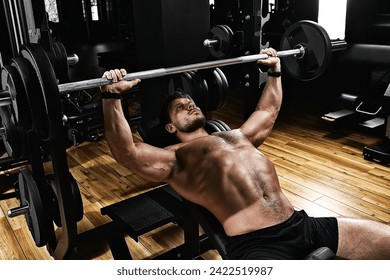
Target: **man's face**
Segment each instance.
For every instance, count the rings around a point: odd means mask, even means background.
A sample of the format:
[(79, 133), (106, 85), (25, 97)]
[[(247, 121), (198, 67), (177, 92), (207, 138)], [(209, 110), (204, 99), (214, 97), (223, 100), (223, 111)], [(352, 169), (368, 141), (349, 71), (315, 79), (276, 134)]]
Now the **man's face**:
[[(194, 101), (186, 98), (178, 98), (173, 101), (169, 109), (169, 113), (171, 121), (170, 125), (174, 126), (178, 131), (187, 133), (192, 132), (204, 126), (206, 121), (205, 117), (200, 109), (195, 105)], [(171, 131), (168, 129), (169, 132), (173, 132)]]

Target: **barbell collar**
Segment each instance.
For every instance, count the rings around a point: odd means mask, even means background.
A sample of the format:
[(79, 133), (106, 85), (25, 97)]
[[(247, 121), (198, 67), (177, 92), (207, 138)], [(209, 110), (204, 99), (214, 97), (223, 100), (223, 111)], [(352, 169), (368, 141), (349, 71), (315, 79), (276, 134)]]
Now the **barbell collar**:
[[(266, 54), (257, 54), (255, 55), (251, 55), (232, 58), (185, 65), (166, 68), (162, 68), (131, 73), (128, 73), (123, 79), (129, 81), (136, 79), (141, 79), (141, 80), (160, 77), (186, 72), (231, 65), (253, 62), (270, 57)], [(105, 78), (97, 78), (93, 79), (57, 85), (61, 94), (76, 91), (89, 89), (111, 84), (111, 81)], [(305, 52), (304, 46), (300, 46), (290, 50), (276, 52), (278, 57), (297, 56), (302, 56)]]
[(22, 206), (10, 209), (7, 212), (7, 216), (10, 218), (16, 217), (21, 215), (26, 214), (30, 212), (29, 207), (29, 205), (24, 205), (26, 206)]

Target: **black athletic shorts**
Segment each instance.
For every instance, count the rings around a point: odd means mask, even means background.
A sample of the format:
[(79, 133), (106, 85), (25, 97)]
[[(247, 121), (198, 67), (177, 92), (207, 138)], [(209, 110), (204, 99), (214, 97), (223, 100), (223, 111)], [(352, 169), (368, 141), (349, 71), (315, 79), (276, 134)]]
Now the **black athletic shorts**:
[(325, 246), (329, 248), (336, 254), (338, 245), (338, 226), (336, 218), (332, 217), (326, 218), (316, 218), (310, 217), (303, 211), (295, 211), (291, 217), (283, 223), (248, 233), (236, 236), (228, 237), (227, 248), (227, 254), (230, 259), (245, 259), (249, 260), (262, 259), (288, 259), (293, 260), (304, 259), (308, 254), (321, 247)]

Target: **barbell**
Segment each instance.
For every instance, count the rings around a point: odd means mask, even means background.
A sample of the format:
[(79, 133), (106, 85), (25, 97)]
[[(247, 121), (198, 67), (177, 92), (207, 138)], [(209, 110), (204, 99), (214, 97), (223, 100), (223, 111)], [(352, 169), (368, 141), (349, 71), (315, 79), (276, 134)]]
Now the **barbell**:
[[(253, 62), (268, 58), (268, 55), (263, 54), (243, 56), (234, 58), (197, 63), (186, 65), (142, 71), (125, 74), (124, 80), (130, 81), (136, 79), (149, 79), (182, 73), (186, 72), (225, 66), (246, 63)], [(64, 93), (81, 90), (107, 85), (111, 83), (111, 81), (104, 78), (96, 78), (98, 79), (93, 79), (69, 83), (61, 84), (58, 85), (59, 92)], [(304, 47), (300, 47), (292, 50), (280, 51), (278, 53), (278, 57), (284, 57), (296, 55), (304, 55), (305, 51)]]
[[(29, 109), (32, 114), (32, 126), (44, 140), (52, 138), (52, 134), (61, 128), (52, 124), (56, 122), (52, 118), (56, 113), (53, 108), (58, 108), (59, 96), (65, 93), (89, 89), (111, 84), (111, 81), (105, 78), (99, 78), (68, 83), (58, 84), (53, 67), (45, 51), (37, 44), (28, 43), (21, 46), (20, 57), (13, 59), (11, 66), (2, 66), (2, 88), (0, 94), (0, 106), (12, 106), (11, 111), (15, 114), (14, 119), (18, 120), (18, 114), (22, 112), (28, 114)], [(347, 44), (333, 44), (324, 28), (312, 21), (300, 21), (290, 26), (281, 38), (281, 51), (276, 52), (278, 57), (283, 58), (284, 69), (293, 77), (300, 80), (311, 80), (316, 78), (325, 71), (330, 61), (332, 51), (341, 49)], [(127, 74), (123, 80), (149, 79), (186, 72), (253, 62), (268, 58), (267, 54), (255, 54), (231, 58), (203, 62), (186, 65), (142, 71)], [(30, 103), (30, 109), (25, 107), (21, 111), (18, 99), (26, 100)], [(218, 39), (217, 35), (212, 38), (214, 47)], [(33, 99), (31, 92), (33, 87), (36, 92)], [(17, 75), (23, 83), (15, 82)], [(21, 69), (25, 70), (23, 74)]]

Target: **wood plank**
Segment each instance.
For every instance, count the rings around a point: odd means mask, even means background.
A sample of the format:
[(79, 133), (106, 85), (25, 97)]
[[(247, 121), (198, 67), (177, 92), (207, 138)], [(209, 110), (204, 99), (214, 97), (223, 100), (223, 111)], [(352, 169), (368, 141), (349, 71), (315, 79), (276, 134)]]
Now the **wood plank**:
[(121, 201), (122, 199), (116, 195), (105, 185), (92, 174), (82, 167), (78, 167), (71, 170), (75, 178), (78, 182), (79, 187), (82, 194), (83, 201), (85, 206), (92, 203), (96, 200), (103, 206), (107, 206), (117, 202)]
[[(21, 228), (26, 227), (26, 221), (23, 215), (22, 216), (18, 216), (13, 218), (9, 218), (7, 217), (9, 223), (13, 231)], [(15, 208), (20, 206), (20, 202), (16, 198), (13, 198), (9, 199), (0, 201), (0, 206), (4, 212), (5, 213), (10, 209)]]
[(281, 176), (279, 178), (280, 184), (283, 190), (288, 190), (288, 191), (304, 198), (310, 201), (314, 201), (323, 196), (322, 195), (322, 194), (311, 189), (302, 184), (295, 182), (285, 177)]
[(157, 257), (157, 256), (170, 250), (183, 243), (184, 239), (182, 229), (179, 227), (170, 223), (159, 228), (146, 233), (139, 238), (140, 243), (144, 245), (152, 253), (151, 258)]
[(304, 209), (307, 213), (309, 216), (318, 217), (336, 217), (340, 215), (338, 213), (333, 211), (329, 208), (324, 207), (319, 205), (315, 202), (313, 202), (286, 190), (284, 190), (284, 192), (286, 196), (290, 201), (294, 207), (300, 210)]
[(67, 153), (77, 161), (95, 177), (99, 180), (106, 186), (115, 194), (119, 197), (121, 197), (122, 193), (131, 192), (137, 195), (137, 191), (135, 190), (125, 182), (121, 179), (120, 174), (116, 172), (116, 170), (106, 165), (100, 165), (100, 162), (90, 155), (82, 150), (78, 149), (79, 150), (73, 150)]
[(31, 260), (48, 260), (53, 259), (50, 255), (45, 247), (36, 247), (35, 243), (30, 232), (27, 227), (24, 227), (14, 230), (16, 237), (17, 238), (22, 249), (26, 257), (26, 259)]
[[(326, 179), (321, 180), (312, 180), (313, 176), (308, 177), (306, 172), (304, 173), (301, 172), (302, 168), (295, 166), (286, 169), (281, 166), (277, 169), (279, 174), (282, 178), (285, 177), (312, 190), (320, 193), (341, 203), (349, 205), (354, 205), (354, 208), (363, 212), (371, 216), (374, 216), (383, 221), (388, 222), (390, 213), (387, 208), (383, 208), (379, 205), (375, 204), (363, 199), (364, 194), (357, 196), (357, 190), (354, 192), (344, 193), (345, 190), (348, 185), (344, 183), (342, 189), (340, 186), (334, 187), (334, 182), (331, 184), (326, 184), (331, 181)], [(292, 190), (287, 184), (287, 189), (294, 193), (300, 193), (309, 200), (310, 195), (303, 189)], [(286, 183), (282, 185), (286, 190)], [(357, 188), (351, 187), (355, 190)], [(286, 164), (285, 160), (283, 164)]]
[[(3, 214), (0, 218), (0, 260), (21, 260), (26, 259), (26, 256), (25, 256), (23, 251), (19, 244), (18, 240), (15, 235), (6, 218), (5, 218)], [(0, 216), (2, 212), (0, 209)]]
[(318, 204), (337, 213), (341, 216), (346, 217), (356, 218), (367, 219), (373, 220), (381, 222), (382, 221), (373, 215), (369, 215), (358, 210), (348, 205), (344, 204), (343, 204), (332, 199), (327, 197), (323, 197), (316, 201)]
[[(331, 161), (327, 161), (316, 155), (309, 152), (303, 151), (299, 149), (291, 148), (291, 146), (279, 147), (272, 145), (267, 144), (276, 150), (271, 149), (265, 145), (262, 149), (270, 153), (282, 155), (284, 160), (289, 160), (289, 161), (307, 165), (306, 171), (310, 173), (312, 176), (316, 174), (328, 174), (332, 175), (331, 177), (342, 181), (347, 183), (352, 184), (363, 189), (369, 189), (369, 190), (382, 195), (389, 195), (388, 187), (377, 186), (379, 185), (372, 183), (367, 178), (367, 172), (359, 172), (354, 169), (347, 169), (343, 164), (337, 163)], [(314, 173), (309, 171), (311, 170), (309, 169), (317, 171)], [(379, 181), (385, 184), (385, 181)], [(305, 160), (301, 160), (302, 156)]]

